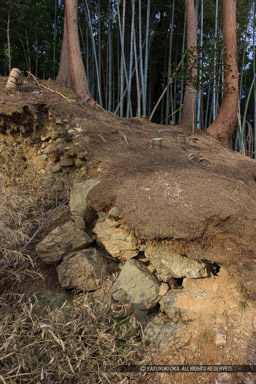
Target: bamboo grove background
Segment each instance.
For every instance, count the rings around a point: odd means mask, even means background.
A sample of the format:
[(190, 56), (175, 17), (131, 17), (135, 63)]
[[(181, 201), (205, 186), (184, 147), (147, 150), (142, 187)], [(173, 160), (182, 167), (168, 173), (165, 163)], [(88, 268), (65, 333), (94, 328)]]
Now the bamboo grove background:
[[(185, 50), (186, 32), (186, 20), (184, 0), (80, 0), (79, 5), (79, 29), (81, 50), (92, 96), (106, 109), (127, 118), (145, 116), (156, 123), (167, 124), (176, 124), (180, 121), (185, 84), (190, 75), (191, 70), (187, 64), (187, 58), (191, 55), (197, 54), (198, 77), (193, 80), (198, 90), (196, 111), (197, 129), (206, 129), (216, 117), (223, 95), (223, 65), (225, 54), (225, 48), (222, 44), (222, 0), (195, 0), (198, 37), (198, 46), (192, 53)], [(11, 67), (18, 67), (23, 70), (29, 70), (42, 79), (56, 78), (61, 49), (64, 14), (64, 0), (2, 0), (0, 18), (0, 75), (8, 75)], [(235, 133), (230, 147), (256, 159), (256, 73), (255, 69), (256, 21), (256, 5), (254, 0), (238, 0), (237, 5), (237, 34), (239, 61), (239, 110), (236, 135)]]

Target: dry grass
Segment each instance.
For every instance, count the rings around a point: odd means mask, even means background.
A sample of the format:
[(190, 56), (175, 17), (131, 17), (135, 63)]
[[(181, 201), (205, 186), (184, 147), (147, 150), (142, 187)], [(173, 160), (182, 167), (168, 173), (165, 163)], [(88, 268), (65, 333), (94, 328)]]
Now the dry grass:
[[(21, 247), (28, 239), (28, 235), (31, 231), (35, 223), (30, 217), (31, 207), (33, 206), (35, 198), (24, 194), (22, 197), (14, 188), (6, 188), (2, 177), (0, 181), (0, 239), (0, 309), (9, 305), (12, 300), (10, 297), (15, 297), (15, 286), (29, 276), (39, 277), (34, 268), (33, 263), (29, 255), (20, 251)], [(14, 301), (18, 301), (16, 297)]]
[(28, 252), (21, 251), (23, 244), (27, 242), (28, 236), (35, 228), (37, 215), (42, 220), (38, 210), (36, 194), (23, 192), (18, 188), (7, 186), (0, 177), (0, 254), (0, 383), (6, 384), (27, 383), (53, 383), (57, 384), (74, 383), (112, 383), (131, 383), (132, 374), (126, 374), (118, 372), (118, 366), (128, 364), (134, 364), (143, 358), (139, 356), (138, 347), (140, 342), (137, 336), (138, 325), (134, 318), (125, 319), (125, 323), (119, 323), (111, 318), (109, 305), (100, 303), (88, 295), (76, 296), (71, 304), (65, 303), (62, 308), (54, 311), (46, 310), (38, 314), (36, 299), (28, 299), (29, 295), (22, 291), (24, 281), (32, 280), (40, 276)]
[[(82, 295), (75, 298), (72, 304), (64, 304), (61, 309), (42, 315), (38, 317), (33, 310), (33, 304), (22, 305), (22, 311), (13, 316), (13, 314), (6, 315), (2, 320), (0, 327), (0, 361), (1, 369), (0, 380), (4, 383), (37, 383), (41, 382), (50, 383), (128, 383), (128, 378), (132, 375), (122, 374), (117, 370), (120, 365), (134, 363), (139, 357), (137, 352), (139, 343), (136, 337), (129, 338), (129, 342), (120, 343), (120, 329), (115, 321), (109, 316), (109, 309), (107, 305), (98, 304), (88, 296)], [(132, 317), (129, 322), (130, 327), (134, 326)], [(126, 323), (126, 332), (130, 331)]]

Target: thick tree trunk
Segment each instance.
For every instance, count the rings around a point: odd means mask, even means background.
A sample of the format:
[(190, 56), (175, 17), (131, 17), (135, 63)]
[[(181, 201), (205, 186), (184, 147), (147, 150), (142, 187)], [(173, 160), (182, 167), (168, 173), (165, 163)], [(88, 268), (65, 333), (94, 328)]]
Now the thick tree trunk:
[(72, 87), (76, 93), (80, 96), (83, 104), (85, 104), (92, 99), (89, 89), (85, 71), (80, 49), (78, 26), (77, 14), (78, 8), (78, 0), (65, 0), (65, 14), (64, 31), (66, 27), (66, 34), (64, 32), (63, 40), (63, 45), (61, 55), (61, 59), (62, 61), (57, 79), (59, 82), (66, 83), (65, 85), (70, 85), (70, 76), (71, 74)]
[(67, 24), (67, 35), (69, 55), (69, 59), (70, 69), (73, 87), (74, 91), (81, 97), (83, 103), (85, 104), (92, 98), (89, 89), (82, 58), (80, 48), (78, 28), (77, 12), (78, 8), (78, 0), (65, 0), (65, 13)]
[(206, 130), (209, 134), (219, 140), (223, 145), (229, 146), (231, 137), (235, 128), (237, 120), (238, 98), (238, 75), (237, 52), (237, 48), (236, 31), (237, 27), (236, 20), (236, 0), (225, 0), (223, 3), (223, 41), (226, 49), (226, 53), (224, 73), (224, 94), (222, 103), (218, 114), (212, 125)]
[(72, 88), (72, 81), (69, 63), (69, 53), (68, 46), (67, 31), (67, 27), (66, 14), (65, 12), (64, 20), (63, 39), (62, 44), (60, 61), (59, 70), (56, 80), (57, 82), (63, 86), (67, 87)]
[[(191, 81), (187, 81), (183, 105), (181, 120), (181, 124), (186, 134), (192, 134), (194, 130), (196, 113), (196, 104), (197, 92), (193, 85)], [(187, 31), (186, 40), (186, 48), (190, 50), (197, 46), (197, 41), (196, 18), (195, 11), (194, 0), (185, 0), (186, 20)], [(195, 57), (190, 56), (190, 61), (189, 65), (191, 68), (191, 74), (193, 79), (197, 76), (196, 59)], [(193, 53), (196, 54), (196, 52)]]

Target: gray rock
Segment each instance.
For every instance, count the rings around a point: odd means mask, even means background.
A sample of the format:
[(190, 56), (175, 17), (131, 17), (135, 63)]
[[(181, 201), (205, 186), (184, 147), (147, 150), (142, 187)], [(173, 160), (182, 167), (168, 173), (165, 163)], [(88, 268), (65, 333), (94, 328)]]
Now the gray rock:
[(225, 345), (226, 343), (226, 335), (225, 335), (221, 333), (216, 333), (214, 341), (216, 345), (220, 345), (218, 346)]
[(151, 262), (154, 266), (158, 274), (163, 281), (167, 282), (171, 277), (179, 278), (183, 277), (194, 278), (208, 277), (208, 273), (205, 264), (192, 260), (185, 256), (173, 252), (169, 250), (167, 246), (160, 244), (150, 244), (146, 246), (145, 255)]
[(55, 173), (60, 171), (61, 169), (61, 167), (59, 163), (55, 165), (52, 167), (52, 172)]
[(244, 384), (255, 384), (255, 379), (253, 378), (248, 378), (244, 380), (243, 383)]
[(65, 141), (64, 138), (59, 137), (59, 138), (56, 139), (56, 143), (59, 144), (64, 142)]
[(150, 344), (157, 348), (160, 348), (166, 345), (171, 342), (172, 342), (174, 336), (178, 330), (178, 326), (173, 323), (172, 322), (167, 320), (166, 317), (160, 314), (151, 322), (149, 322), (144, 331), (144, 341), (148, 344)]
[(59, 126), (57, 127), (56, 127), (52, 133), (51, 137), (54, 141), (55, 140), (58, 138), (63, 136), (63, 128)]
[(63, 122), (61, 118), (56, 118), (56, 124), (61, 125), (63, 124)]
[(110, 209), (109, 213), (109, 217), (111, 218), (118, 219), (119, 217), (119, 209), (116, 207), (112, 207), (114, 208)]
[(162, 297), (163, 296), (168, 292), (169, 288), (168, 284), (164, 283), (163, 282), (160, 286), (159, 291), (159, 295)]
[(61, 157), (60, 159), (60, 163), (59, 163), (61, 167), (69, 167), (74, 165), (74, 163), (72, 159), (70, 158), (65, 157)]
[(95, 219), (96, 215), (88, 206), (86, 200), (88, 194), (92, 188), (100, 182), (99, 180), (91, 179), (90, 179), (80, 183), (76, 184), (72, 187), (70, 196), (70, 200), (69, 204), (72, 217), (77, 216), (79, 216), (84, 219), (86, 224), (89, 224)]
[(222, 372), (223, 373), (218, 373), (215, 378), (215, 384), (232, 384), (233, 382), (232, 377), (230, 373)]
[(55, 291), (48, 289), (46, 289), (36, 294), (37, 301), (35, 303), (33, 307), (33, 313), (39, 315), (39, 316), (50, 311), (54, 311), (60, 308), (64, 305), (65, 302), (71, 302), (73, 298), (71, 294), (64, 291), (60, 293), (56, 293)]
[(79, 158), (77, 158), (75, 162), (75, 164), (77, 167), (81, 167), (85, 165), (85, 161)]
[(57, 268), (57, 270), (59, 281), (62, 287), (68, 289), (77, 289), (87, 291), (92, 291), (97, 289), (101, 287), (102, 282), (106, 275), (106, 264), (102, 252), (100, 252), (94, 248), (88, 248), (71, 254), (67, 256), (64, 260)]
[(84, 217), (78, 216), (71, 216), (71, 217), (75, 224), (77, 228), (85, 230), (84, 229), (86, 228), (84, 219), (82, 218)]
[(40, 258), (46, 263), (50, 264), (60, 262), (65, 256), (71, 252), (88, 247), (94, 242), (87, 233), (83, 231), (78, 229), (71, 220), (63, 225), (56, 228), (45, 237), (36, 247), (36, 251)]
[(107, 218), (103, 220), (100, 216), (93, 230), (96, 236), (96, 239), (99, 245), (104, 247), (107, 252), (112, 256), (119, 259), (124, 260), (134, 257), (139, 253), (139, 247), (137, 244), (136, 238), (130, 233), (128, 231), (125, 227), (120, 225), (116, 220)]
[(121, 302), (131, 302), (135, 309), (149, 309), (155, 306), (158, 302), (160, 298), (159, 293), (159, 288), (160, 284), (154, 275), (140, 262), (136, 260), (129, 259), (125, 264), (116, 282), (112, 288), (112, 297), (116, 300)]

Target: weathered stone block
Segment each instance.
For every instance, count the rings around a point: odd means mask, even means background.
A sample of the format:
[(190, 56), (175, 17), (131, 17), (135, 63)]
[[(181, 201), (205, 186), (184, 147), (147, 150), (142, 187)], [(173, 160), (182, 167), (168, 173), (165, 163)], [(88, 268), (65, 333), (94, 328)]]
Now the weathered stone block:
[(183, 277), (194, 278), (208, 277), (208, 273), (205, 264), (202, 262), (200, 263), (196, 261), (192, 260), (187, 257), (174, 252), (170, 250), (167, 246), (160, 244), (150, 244), (146, 247), (145, 254), (146, 256), (151, 262), (154, 266), (158, 274), (163, 281), (167, 282), (171, 277), (179, 278)]
[(121, 301), (131, 302), (134, 306), (135, 309), (149, 309), (155, 306), (158, 302), (160, 298), (159, 291), (160, 284), (154, 275), (140, 262), (136, 260), (129, 259), (124, 266), (117, 280), (112, 289), (112, 295), (115, 300)]
[(60, 262), (65, 256), (71, 252), (88, 247), (93, 243), (93, 239), (85, 232), (78, 229), (71, 220), (63, 225), (56, 228), (45, 237), (36, 247), (36, 251), (39, 256), (44, 262), (49, 264), (56, 263)]
[(104, 247), (107, 252), (112, 256), (119, 259), (123, 260), (127, 260), (137, 255), (139, 251), (139, 247), (136, 240), (134, 236), (128, 232), (126, 228), (120, 226), (120, 224), (113, 219), (106, 218), (103, 222), (101, 217), (97, 222), (93, 230), (96, 236), (96, 239), (99, 245)]
[(69, 203), (70, 209), (72, 216), (79, 216), (83, 218), (87, 224), (88, 224), (94, 220), (96, 215), (95, 214), (88, 206), (86, 200), (88, 194), (92, 188), (100, 182), (99, 180), (91, 179), (90, 179), (80, 183), (76, 184), (72, 187), (70, 197), (70, 201)]
[(62, 287), (68, 289), (77, 289), (87, 291), (92, 291), (97, 289), (101, 287), (103, 279), (105, 278), (107, 269), (106, 268), (106, 264), (102, 253), (94, 248), (88, 248), (71, 254), (67, 256), (64, 260), (57, 268), (57, 270), (59, 281)]

